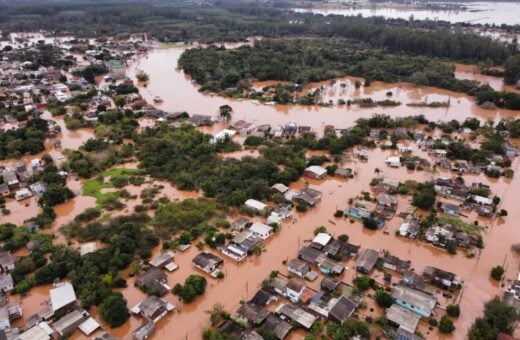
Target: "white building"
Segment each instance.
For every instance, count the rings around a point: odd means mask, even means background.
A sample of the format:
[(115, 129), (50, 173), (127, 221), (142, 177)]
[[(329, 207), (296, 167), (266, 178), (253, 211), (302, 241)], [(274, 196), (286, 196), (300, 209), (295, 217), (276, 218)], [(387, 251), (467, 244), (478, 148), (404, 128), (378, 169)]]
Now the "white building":
[(255, 222), (249, 229), (250, 232), (255, 236), (259, 237), (264, 240), (268, 238), (273, 235), (274, 231), (272, 227), (269, 226), (259, 222)]

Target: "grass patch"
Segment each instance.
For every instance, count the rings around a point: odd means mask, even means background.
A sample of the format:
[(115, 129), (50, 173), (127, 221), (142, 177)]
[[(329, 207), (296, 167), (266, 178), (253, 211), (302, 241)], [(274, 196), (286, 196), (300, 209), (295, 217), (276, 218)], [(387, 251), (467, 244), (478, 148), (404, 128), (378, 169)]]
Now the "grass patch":
[[(100, 174), (94, 179), (89, 179), (84, 182), (83, 187), (83, 195), (97, 198), (96, 199), (96, 204), (102, 207), (105, 203), (116, 200), (119, 196), (119, 192), (117, 191), (103, 192), (103, 189), (113, 189), (117, 187), (113, 184), (123, 181), (127, 181), (132, 176), (140, 175), (141, 171), (137, 169), (115, 168), (105, 171)], [(108, 181), (104, 179), (109, 178)]]
[(438, 216), (437, 221), (440, 225), (450, 225), (454, 228), (459, 231), (463, 231), (469, 234), (473, 234), (476, 235), (480, 234), (480, 233), (482, 229), (481, 227), (472, 223), (467, 223), (461, 220), (461, 219), (450, 217), (439, 217)]

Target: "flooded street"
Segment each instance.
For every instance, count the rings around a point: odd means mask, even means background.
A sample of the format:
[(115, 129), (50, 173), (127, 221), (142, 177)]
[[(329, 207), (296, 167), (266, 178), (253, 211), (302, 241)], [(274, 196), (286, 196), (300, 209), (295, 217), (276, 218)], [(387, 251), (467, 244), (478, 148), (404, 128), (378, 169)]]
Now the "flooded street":
[[(375, 81), (370, 87), (355, 89), (354, 82), (357, 78), (349, 77), (337, 80), (334, 84), (327, 82), (309, 85), (306, 89), (310, 90), (323, 85), (324, 89), (323, 103), (333, 99), (334, 105), (329, 107), (293, 105), (268, 105), (256, 103), (249, 100), (236, 100), (199, 92), (197, 87), (182, 70), (177, 70), (177, 61), (185, 48), (158, 49), (150, 52), (147, 56), (136, 61), (129, 67), (128, 74), (133, 80), (137, 71), (142, 70), (149, 75), (150, 81), (146, 87), (140, 87), (140, 93), (150, 104), (157, 95), (165, 101), (157, 106), (161, 109), (172, 112), (180, 112), (185, 111), (191, 114), (217, 115), (219, 105), (229, 104), (233, 109), (232, 121), (243, 120), (258, 124), (269, 123), (273, 126), (294, 122), (299, 125), (311, 126), (316, 133), (321, 134), (325, 125), (330, 124), (338, 128), (349, 128), (358, 118), (369, 117), (375, 112), (382, 113), (395, 117), (423, 114), (430, 120), (447, 120), (456, 119), (461, 121), (468, 117), (476, 117), (483, 120), (514, 117), (519, 113), (511, 110), (486, 110), (475, 105), (473, 98), (461, 93), (404, 83), (389, 84)], [(368, 97), (377, 100), (389, 99), (401, 102), (402, 105), (394, 107), (380, 107), (362, 108), (356, 105), (348, 106), (337, 106), (337, 99), (350, 100)], [(425, 108), (405, 106), (409, 103), (426, 102), (430, 103), (435, 101), (442, 102), (450, 101), (450, 108)], [(343, 89), (342, 83), (347, 84)], [(391, 92), (391, 96), (386, 95)]]

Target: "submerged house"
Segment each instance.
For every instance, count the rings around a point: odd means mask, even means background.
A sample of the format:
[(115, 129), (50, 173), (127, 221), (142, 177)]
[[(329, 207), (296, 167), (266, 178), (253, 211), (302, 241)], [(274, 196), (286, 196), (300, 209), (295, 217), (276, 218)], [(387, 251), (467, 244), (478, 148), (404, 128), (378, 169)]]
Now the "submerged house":
[(407, 287), (402, 285), (397, 285), (394, 289), (391, 296), (398, 305), (418, 314), (423, 317), (427, 318), (431, 316), (432, 312), (435, 307), (437, 303), (437, 299), (433, 296), (424, 292)]
[(151, 268), (148, 270), (135, 281), (135, 285), (140, 288), (146, 291), (157, 295), (162, 296), (167, 293), (171, 289), (167, 285), (167, 275), (161, 270), (157, 268)]
[(359, 257), (357, 262), (356, 265), (356, 270), (364, 274), (368, 274), (373, 269), (377, 262), (379, 257), (379, 253), (375, 250), (371, 249), (364, 249)]
[(207, 252), (200, 252), (192, 261), (193, 265), (198, 268), (205, 272), (210, 274), (214, 272), (223, 263), (223, 259), (211, 253)]

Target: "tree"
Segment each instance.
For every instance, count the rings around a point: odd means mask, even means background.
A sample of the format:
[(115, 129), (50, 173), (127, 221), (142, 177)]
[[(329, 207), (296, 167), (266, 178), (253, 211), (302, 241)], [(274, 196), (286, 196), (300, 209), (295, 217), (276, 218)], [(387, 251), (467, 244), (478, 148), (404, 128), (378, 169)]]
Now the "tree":
[(440, 320), (439, 325), (439, 331), (444, 334), (448, 334), (452, 333), (455, 329), (455, 327), (452, 320), (448, 317), (447, 316), (443, 316)]
[(70, 199), (74, 197), (74, 193), (67, 187), (59, 184), (49, 184), (40, 198), (38, 202), (42, 206), (47, 207), (51, 207), (58, 204), (65, 202)]
[(520, 320), (520, 315), (514, 307), (502, 301), (497, 296), (485, 304), (484, 309), (483, 317), (476, 319), (469, 331), (468, 336), (469, 340), (496, 339), (499, 333), (504, 333), (509, 335), (513, 334), (515, 321)]
[(145, 82), (149, 80), (149, 76), (143, 71), (139, 71), (136, 75), (137, 80), (140, 82)]
[(219, 115), (223, 120), (227, 122), (228, 121), (231, 119), (231, 114), (232, 116), (233, 111), (232, 107), (226, 104), (219, 107)]
[(374, 280), (369, 277), (365, 275), (360, 275), (353, 279), (353, 283), (357, 289), (361, 291), (365, 291), (374, 285)]
[(206, 288), (207, 282), (205, 278), (199, 275), (190, 275), (185, 281), (184, 285), (177, 284), (173, 287), (172, 292), (173, 294), (178, 296), (180, 299), (186, 303), (190, 303), (199, 295), (204, 294)]
[(101, 304), (99, 308), (99, 312), (104, 321), (106, 321), (112, 328), (121, 326), (126, 322), (129, 317), (129, 314), (127, 306), (127, 302), (124, 298), (122, 294), (118, 292), (114, 292), (104, 300)]
[(492, 268), (490, 274), (493, 279), (497, 281), (500, 281), (505, 271), (503, 267), (501, 266), (497, 266)]
[(448, 304), (446, 311), (449, 316), (454, 317), (459, 317), (460, 315), (460, 308), (458, 304), (450, 304), (449, 306)]
[(389, 294), (382, 290), (378, 290), (376, 294), (376, 301), (380, 307), (384, 308), (388, 308), (393, 304), (393, 300), (391, 296)]
[(417, 187), (417, 191), (414, 194), (412, 200), (412, 205), (424, 210), (428, 210), (433, 208), (436, 200), (436, 193), (431, 184), (423, 185), (425, 184), (421, 184)]
[(516, 55), (517, 56), (513, 56), (508, 59), (505, 65), (504, 76), (504, 82), (507, 84), (512, 85), (516, 85), (517, 83), (520, 79), (520, 56)]

